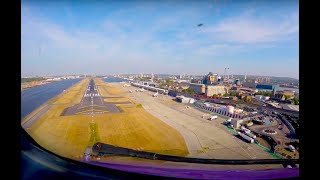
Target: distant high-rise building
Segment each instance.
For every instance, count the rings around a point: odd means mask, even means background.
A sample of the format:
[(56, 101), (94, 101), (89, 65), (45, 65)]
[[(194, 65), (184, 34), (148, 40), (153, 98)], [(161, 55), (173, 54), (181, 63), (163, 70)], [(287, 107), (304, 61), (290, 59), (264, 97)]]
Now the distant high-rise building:
[(240, 85), (240, 81), (241, 80), (237, 79), (234, 81), (234, 85), (235, 83), (238, 87)]
[(225, 68), (224, 74), (224, 78), (223, 78), (225, 82), (228, 82), (229, 80), (229, 69), (231, 68)]
[(216, 79), (217, 75), (218, 74), (214, 74), (211, 72), (209, 72), (209, 74), (205, 76), (204, 77), (202, 81), (203, 84), (209, 85), (214, 83), (215, 81), (216, 83), (217, 77)]
[(275, 88), (273, 88), (271, 93), (271, 97), (275, 97), (276, 92)]
[(220, 76), (218, 76), (217, 79), (218, 82), (221, 82), (222, 81), (222, 77)]

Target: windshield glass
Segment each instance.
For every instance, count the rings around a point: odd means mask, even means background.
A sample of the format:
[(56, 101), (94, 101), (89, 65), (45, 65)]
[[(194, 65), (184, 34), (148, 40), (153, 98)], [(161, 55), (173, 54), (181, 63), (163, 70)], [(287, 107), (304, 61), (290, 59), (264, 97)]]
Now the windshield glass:
[[(169, 160), (201, 163), (201, 159), (236, 160), (299, 159), (299, 95), (298, 42), (299, 26), (298, 1), (160, 1), (96, 1), (92, 2), (76, 1), (60, 1), (56, 2), (23, 0), (21, 7), (21, 61), (22, 65), (21, 92), (21, 126), (40, 146), (55, 154), (71, 159), (87, 162), (102, 162), (116, 161), (143, 158), (142, 164), (152, 163), (158, 160)], [(287, 168), (280, 164), (272, 165), (258, 165), (250, 168)], [(194, 158), (199, 160), (188, 160), (184, 158)]]

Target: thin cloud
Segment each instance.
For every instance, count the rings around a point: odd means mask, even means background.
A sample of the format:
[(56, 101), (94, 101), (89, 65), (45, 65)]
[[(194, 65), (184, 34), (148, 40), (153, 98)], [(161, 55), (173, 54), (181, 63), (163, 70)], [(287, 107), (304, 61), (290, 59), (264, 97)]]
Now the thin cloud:
[(230, 54), (234, 52), (239, 52), (239, 50), (243, 49), (243, 46), (239, 45), (220, 44), (219, 44), (216, 44), (212, 45), (200, 48), (195, 51), (195, 54), (198, 56), (210, 56), (219, 55)]
[(272, 21), (263, 19), (256, 19), (250, 16), (249, 18), (247, 14), (244, 16), (238, 17), (234, 17), (224, 20), (219, 23), (209, 27), (203, 29), (203, 32), (210, 36), (210, 35), (225, 41), (230, 42), (249, 44), (259, 43), (272, 42), (280, 41), (287, 38), (288, 36), (297, 34), (299, 31), (299, 25), (298, 18), (294, 15), (279, 22)]
[[(27, 67), (26, 71), (43, 71), (44, 65), (50, 67), (47, 72), (74, 70), (81, 71), (85, 69), (96, 69), (100, 73), (112, 71), (115, 73), (141, 71), (148, 68), (148, 72), (155, 71), (177, 71), (181, 68), (192, 73), (196, 68), (203, 69), (202, 64), (211, 64), (213, 57), (222, 57), (227, 54), (229, 58), (248, 51), (253, 52), (258, 48), (276, 47), (278, 41), (290, 39), (292, 35), (297, 35), (299, 31), (298, 13), (283, 17), (283, 21), (261, 20), (254, 17), (254, 11), (250, 9), (242, 17), (223, 18), (214, 25), (206, 24), (201, 28), (195, 27), (202, 14), (197, 11), (188, 11), (184, 9), (174, 12), (157, 14), (149, 18), (142, 19), (132, 18), (129, 14), (134, 14), (138, 17), (143, 16), (140, 12), (144, 7), (135, 7), (128, 10), (122, 9), (111, 12), (100, 22), (94, 22), (101, 25), (90, 29), (70, 28), (74, 26), (65, 26), (58, 21), (39, 16), (32, 8), (24, 7), (27, 11), (22, 10), (22, 54), (23, 69)], [(40, 62), (35, 64), (39, 67), (28, 65), (28, 62)], [(43, 49), (39, 58), (39, 47)], [(69, 15), (73, 16), (70, 10)], [(224, 12), (219, 12), (221, 16)]]

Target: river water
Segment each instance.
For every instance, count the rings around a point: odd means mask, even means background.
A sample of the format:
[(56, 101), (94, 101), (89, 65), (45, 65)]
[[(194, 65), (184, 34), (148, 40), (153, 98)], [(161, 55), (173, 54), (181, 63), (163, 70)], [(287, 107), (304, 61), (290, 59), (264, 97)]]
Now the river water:
[(283, 87), (279, 87), (280, 90), (287, 90), (294, 91), (298, 93), (299, 93), (299, 89), (297, 88), (293, 88)]
[(121, 78), (111, 77), (106, 78), (102, 79), (106, 82), (124, 82), (127, 81)]
[(82, 79), (67, 79), (69, 80), (65, 80), (54, 82), (47, 84), (39, 86), (24, 90), (21, 93), (21, 119), (22, 119), (43, 104), (54, 97), (63, 92), (63, 90), (67, 89), (81, 80)]

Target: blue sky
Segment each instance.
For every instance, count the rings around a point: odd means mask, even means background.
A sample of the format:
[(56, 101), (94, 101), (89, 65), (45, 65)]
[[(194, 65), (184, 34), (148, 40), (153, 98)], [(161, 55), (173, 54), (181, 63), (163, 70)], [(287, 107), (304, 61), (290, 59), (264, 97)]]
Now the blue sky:
[[(233, 1), (229, 0), (195, 1), (70, 1), (47, 2), (22, 0), (21, 13), (21, 53), (22, 75), (99, 74), (146, 73), (204, 74), (208, 72), (223, 73), (225, 67), (230, 67), (230, 74), (236, 74), (281, 76), (299, 78), (299, 6), (298, 1)], [(204, 24), (200, 27), (196, 26), (200, 23)]]

